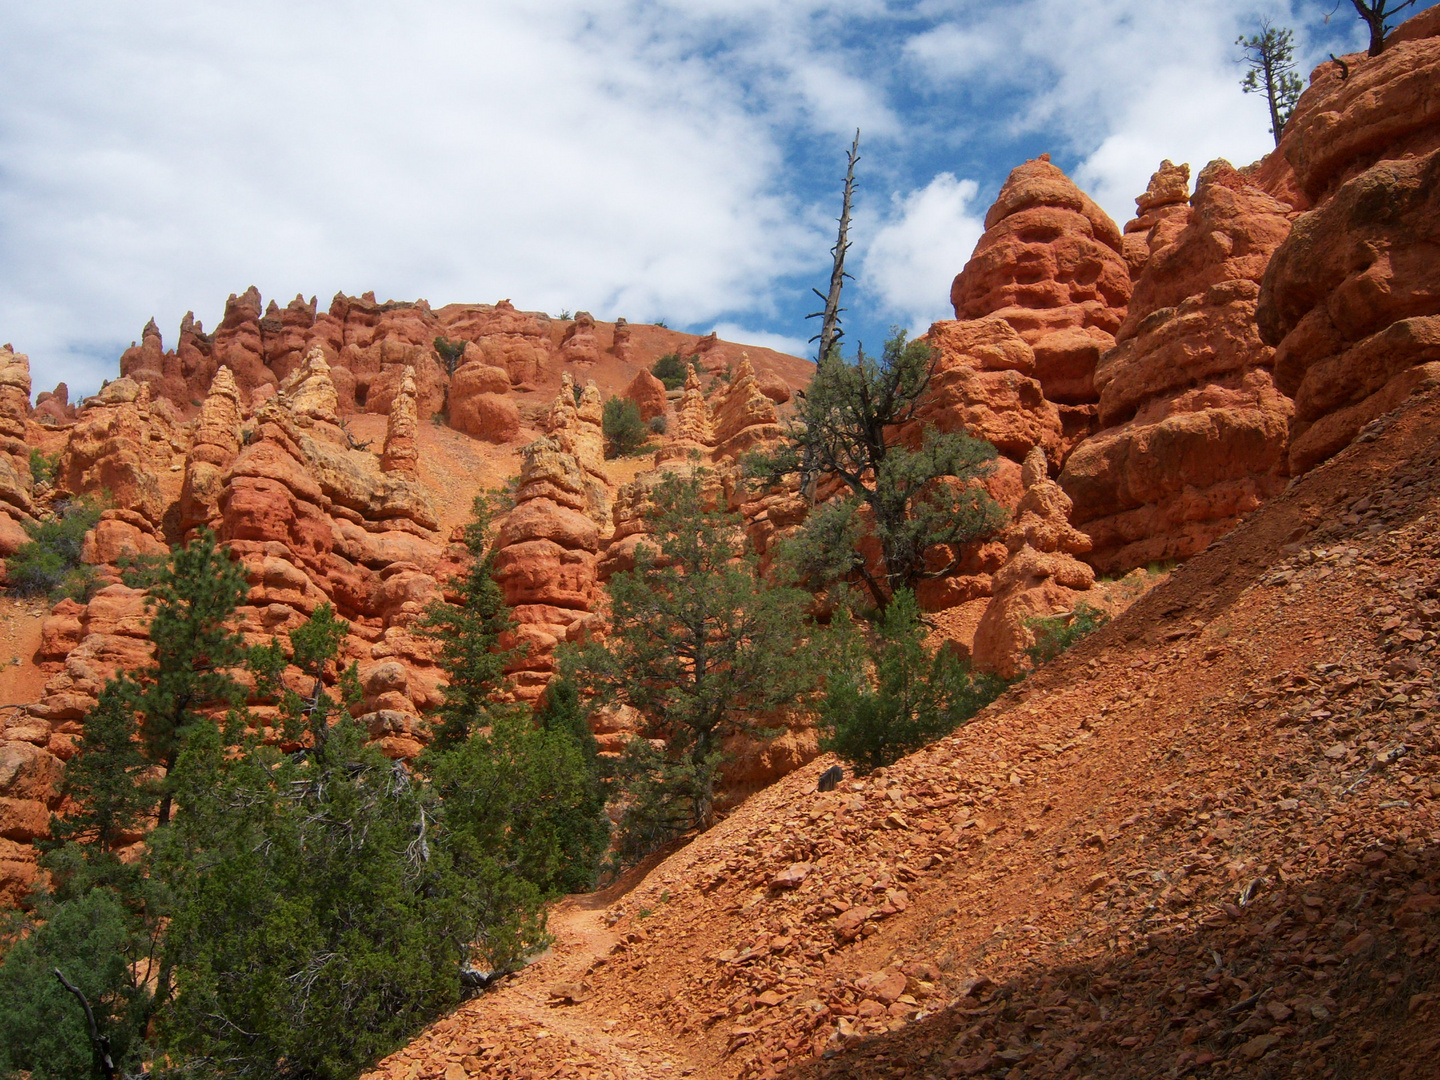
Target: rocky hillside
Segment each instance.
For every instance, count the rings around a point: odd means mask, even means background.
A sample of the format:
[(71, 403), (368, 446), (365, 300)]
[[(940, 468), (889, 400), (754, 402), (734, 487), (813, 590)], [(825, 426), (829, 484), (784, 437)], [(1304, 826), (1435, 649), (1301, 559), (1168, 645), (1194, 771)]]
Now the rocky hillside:
[(1073, 651), (1003, 697), (963, 730), (889, 768), (817, 795), (824, 757), (753, 797), (722, 823), (652, 867), (631, 891), (571, 900), (554, 915), (558, 945), (538, 963), (462, 1008), (369, 1074), (394, 1080), (467, 1077), (834, 1077), (1435, 1076), (1434, 1048), (1440, 1045), (1440, 857), (1434, 808), (1440, 793), (1436, 644), (1440, 639), (1440, 391), (1428, 391), (1382, 421)]

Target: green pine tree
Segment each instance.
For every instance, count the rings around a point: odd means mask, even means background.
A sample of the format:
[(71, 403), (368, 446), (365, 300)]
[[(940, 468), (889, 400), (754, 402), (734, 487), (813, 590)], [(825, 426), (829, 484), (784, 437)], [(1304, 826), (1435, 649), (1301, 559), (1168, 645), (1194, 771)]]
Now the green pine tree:
[(501, 636), (515, 627), (502, 590), (493, 578), (492, 524), (499, 510), (499, 494), (490, 492), (477, 495), (472, 505), (472, 519), (464, 528), (463, 541), (469, 555), (469, 567), (449, 587), (458, 595), (455, 603), (440, 601), (432, 604), (417, 627), (439, 644), (438, 662), (448, 675), (431, 748), (438, 752), (461, 744), (475, 728), (485, 725), (495, 695), (502, 689), (506, 664), (516, 655), (500, 648)]
[[(692, 828), (708, 827), (712, 819), (714, 791), (727, 737), (740, 734), (762, 735), (782, 709), (803, 705), (817, 686), (806, 616), (809, 597), (795, 589), (767, 587), (758, 577), (754, 559), (746, 554), (739, 516), (706, 507), (701, 478), (671, 477), (656, 487), (650, 520), (654, 545), (639, 545), (635, 570), (616, 574), (610, 582), (612, 632), (604, 642), (593, 644), (583, 653), (581, 676), (593, 698), (616, 698), (637, 708), (647, 720), (641, 739), (632, 740), (623, 769), (629, 796), (622, 828), (622, 854), (630, 860)], [(658, 754), (646, 739), (665, 739), (668, 750)]]
[(248, 589), (243, 570), (219, 545), (208, 530), (187, 545), (172, 552), (167, 566), (150, 588), (147, 603), (153, 607), (149, 635), (156, 649), (152, 665), (117, 682), (116, 695), (138, 718), (142, 745), (147, 759), (163, 769), (157, 823), (164, 827), (170, 819), (174, 801), (168, 777), (176, 764), (187, 731), (199, 721), (244, 701), (247, 691), (236, 675), (247, 663), (250, 654), (241, 635), (228, 623)]
[[(853, 364), (843, 360), (836, 351), (823, 358), (807, 391), (788, 444), (777, 453), (752, 455), (745, 464), (750, 475), (772, 483), (797, 474), (807, 489), (821, 476), (839, 480), (844, 490), (812, 511), (795, 538), (784, 547), (784, 559), (804, 585), (815, 590), (839, 582), (860, 582), (877, 609), (883, 609), (897, 590), (954, 572), (966, 544), (989, 535), (1006, 521), (1006, 514), (979, 482), (991, 472), (997, 453), (993, 445), (957, 432), (943, 433), (927, 425), (918, 450), (895, 441), (895, 428), (915, 420), (935, 371), (936, 353), (924, 342), (908, 342), (903, 331), (895, 332), (878, 361), (859, 351)], [(863, 555), (867, 535), (876, 542), (878, 562)]]
[(846, 661), (831, 666), (826, 696), (820, 708), (821, 748), (835, 752), (864, 772), (892, 763), (907, 753), (948, 734), (1000, 694), (1008, 684), (997, 676), (972, 674), (968, 663), (944, 649), (932, 652), (925, 644), (926, 633), (913, 592), (901, 588), (881, 615), (872, 648), (867, 651), (856, 630), (851, 632)]

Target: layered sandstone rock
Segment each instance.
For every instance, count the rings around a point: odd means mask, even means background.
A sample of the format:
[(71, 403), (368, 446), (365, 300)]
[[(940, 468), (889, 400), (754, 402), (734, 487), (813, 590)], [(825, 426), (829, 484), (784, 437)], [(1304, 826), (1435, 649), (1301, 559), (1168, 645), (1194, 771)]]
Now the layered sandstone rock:
[(296, 417), (339, 426), (337, 389), (330, 376), (331, 370), (320, 348), (314, 347), (306, 355), (303, 362), (280, 386), (280, 393), (286, 397), (291, 414)]
[(215, 376), (197, 419), (191, 448), (187, 454), (180, 507), (182, 534), (201, 527), (218, 528), (220, 518), (219, 502), (224, 472), (239, 453), (241, 442), (241, 412), (238, 387), (229, 368), (221, 367)]
[(107, 385), (89, 404), (71, 431), (58, 470), (60, 481), (71, 493), (107, 493), (115, 505), (137, 513), (153, 528), (160, 527), (168, 506), (178, 490), (186, 447), (174, 407), (167, 399), (152, 399), (150, 386), (123, 377)]
[(1147, 260), (1114, 349), (1107, 353), (1095, 371), (1100, 431), (1079, 444), (1067, 460), (1060, 481), (1075, 504), (1075, 521), (1094, 541), (1091, 563), (1109, 574), (1196, 553), (1285, 485), (1284, 449), (1290, 406), (1271, 380), (1272, 350), (1261, 340), (1254, 321), (1259, 279), (1273, 251), (1288, 234), (1290, 208), (1252, 185), (1225, 162), (1214, 162), (1200, 176), (1187, 225)]
[(600, 524), (609, 520), (610, 504), (604, 460), (603, 407), (599, 389), (591, 380), (577, 398), (574, 381), (567, 372), (562, 374), (560, 390), (551, 406), (546, 423), (547, 433), (563, 452), (572, 456), (585, 475), (586, 509)]
[(1137, 281), (1150, 258), (1156, 251), (1173, 243), (1189, 221), (1189, 193), (1190, 168), (1188, 164), (1177, 166), (1167, 159), (1152, 176), (1146, 192), (1136, 198), (1137, 216), (1125, 225), (1123, 243), (1125, 256), (1132, 282)]
[(593, 364), (599, 361), (601, 351), (596, 332), (595, 320), (589, 312), (580, 311), (565, 332), (560, 345), (560, 357), (567, 363)]
[(673, 444), (682, 448), (707, 449), (714, 446), (714, 436), (709, 409), (701, 386), (698, 372), (692, 369), (688, 373), (682, 396), (676, 410), (677, 416), (672, 432)]
[(1015, 520), (1003, 537), (1009, 556), (993, 577), (992, 597), (976, 631), (973, 654), (976, 665), (1011, 679), (1025, 667), (1025, 650), (1036, 642), (1030, 621), (1072, 611), (1081, 593), (1094, 585), (1094, 570), (1076, 557), (1090, 551), (1090, 539), (1070, 524), (1071, 501), (1060, 486), (1049, 478), (1044, 450), (1037, 446), (1025, 459), (1022, 476), (1025, 491), (1015, 511)]
[(0, 905), (11, 909), (19, 904), (37, 877), (32, 841), (49, 836), (49, 815), (60, 807), (59, 789), (63, 768), (61, 760), (46, 749), (18, 739), (0, 742)]
[(1277, 346), (1276, 375), (1280, 388), (1295, 397), (1295, 417), (1289, 449), (1289, 469), (1298, 475), (1343, 448), (1367, 422), (1397, 406), (1415, 388), (1440, 376), (1440, 150), (1421, 157), (1379, 163), (1342, 185), (1331, 198), (1299, 219), (1288, 242), (1277, 252), (1266, 274), (1258, 317), (1263, 338)]
[(467, 344), (463, 361), (450, 382), (449, 417), (451, 426), (481, 440), (499, 444), (513, 439), (520, 430), (520, 418), (518, 408), (508, 395), (511, 385), (510, 375), (505, 368), (489, 363), (483, 351), (476, 346)]
[(149, 384), (154, 397), (166, 397), (177, 403), (186, 400), (187, 386), (182, 373), (180, 359), (173, 353), (168, 353), (164, 350), (161, 332), (152, 317), (143, 329), (140, 344), (131, 346), (120, 358), (120, 375), (139, 383)]
[(412, 369), (408, 369), (399, 391), (392, 401), (381, 459), (381, 469), (386, 472), (401, 474), (414, 479), (418, 472), (418, 452), (416, 441), (418, 426), (418, 409), (416, 401), (416, 388)]
[(548, 436), (525, 447), (515, 509), (505, 518), (496, 541), (495, 580), (500, 584), (518, 626), (514, 643), (525, 650), (509, 667), (516, 696), (522, 700), (537, 701), (555, 670), (554, 651), (561, 641), (579, 639), (598, 600), (597, 557), (601, 541), (593, 503), (594, 479), (556, 436)]
[(1044, 155), (1013, 170), (985, 218), (986, 229), (971, 259), (952, 284), (951, 299), (958, 321), (996, 316), (1009, 322), (1035, 350), (1035, 375), (1051, 402), (1081, 406), (1095, 400), (1091, 376), (1101, 353), (1109, 348), (1123, 319), (1130, 294), (1130, 281), (1120, 229)]
[(447, 334), (476, 342), (486, 364), (506, 369), (513, 385), (535, 388), (545, 382), (554, 351), (549, 320), (536, 313), (518, 311), (509, 300), (503, 300), (492, 307), (470, 306), (442, 310)]
[(627, 320), (622, 317), (616, 319), (613, 332), (611, 352), (617, 359), (629, 361), (633, 358), (632, 332)]
[(925, 339), (938, 354), (930, 386), (919, 407), (916, 422), (903, 429), (900, 437), (917, 446), (924, 430), (931, 427), (943, 432), (961, 431), (991, 443), (1016, 467), (1032, 446), (1040, 446), (1057, 468), (1066, 443), (1063, 422), (1057, 406), (1046, 397), (1039, 378), (1034, 350), (1008, 320), (996, 317), (962, 321), (946, 321), (933, 324)]
[(1377, 162), (1426, 155), (1440, 148), (1440, 100), (1434, 90), (1440, 75), (1440, 13), (1431, 7), (1396, 29), (1382, 55), (1373, 58), (1359, 54), (1344, 57), (1344, 67), (1334, 61), (1321, 64), (1312, 74), (1309, 84), (1284, 130), (1281, 149), (1294, 171), (1298, 186), (1316, 205)]
[(1276, 384), (1296, 401), (1288, 454), (1290, 471), (1298, 475), (1346, 446), (1361, 428), (1440, 375), (1440, 126), (1440, 103), (1432, 90), (1440, 76), (1440, 17), (1432, 8), (1401, 26), (1381, 57), (1347, 57), (1348, 77), (1333, 63), (1320, 66), (1287, 126), (1280, 150), (1294, 169), (1297, 183), (1317, 205), (1301, 216), (1266, 270), (1257, 317), (1263, 339), (1276, 347)]
[(69, 391), (66, 383), (60, 381), (52, 391), (45, 391), (36, 396), (32, 417), (36, 422), (52, 426), (63, 425), (75, 419), (76, 411), (69, 401)]
[(736, 459), (747, 450), (760, 444), (778, 439), (782, 434), (774, 402), (761, 389), (748, 355), (744, 353), (714, 410), (712, 430), (716, 445), (715, 459)]
[(20, 523), (34, 520), (33, 483), (29, 462), (29, 445), (26, 439), (26, 420), (29, 415), (31, 382), (28, 355), (15, 353), (11, 345), (0, 346), (0, 557), (11, 555), (29, 539)]

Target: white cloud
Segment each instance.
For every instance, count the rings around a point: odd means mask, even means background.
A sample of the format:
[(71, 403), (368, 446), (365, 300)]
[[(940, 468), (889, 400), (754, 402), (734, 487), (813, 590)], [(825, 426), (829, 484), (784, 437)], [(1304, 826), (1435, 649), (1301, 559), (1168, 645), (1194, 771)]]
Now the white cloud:
[(933, 320), (954, 317), (948, 303), (950, 282), (967, 261), (983, 231), (983, 220), (974, 210), (978, 187), (973, 180), (959, 180), (949, 172), (936, 175), (925, 188), (902, 195), (892, 195), (890, 213), (864, 251), (859, 281), (866, 293), (876, 296), (887, 310), (904, 319), (912, 332), (923, 332)]
[[(153, 314), (169, 338), (188, 307), (213, 327), (225, 296), (254, 283), (268, 299), (343, 291), (441, 302), (510, 299), (528, 309), (587, 309), (599, 316), (799, 332), (793, 274), (823, 276), (840, 150), (858, 125), (866, 134), (863, 180), (909, 193), (858, 222), (863, 290), (914, 326), (946, 313), (947, 282), (966, 260), (978, 229), (975, 191), (927, 157), (926, 139), (995, 137), (1032, 146), (1041, 133), (1120, 221), (1162, 156), (1199, 166), (1216, 154), (1242, 164), (1268, 145), (1263, 104), (1239, 93), (1236, 39), (1264, 14), (1298, 29), (1305, 61), (1316, 60), (1318, 9), (1304, 0), (1229, 0), (1160, 4), (1135, 0), (1021, 0), (996, 6), (952, 0), (425, 0), (400, 7), (377, 0), (256, 0), (243, 10), (179, 0), (70, 0), (0, 6), (0, 40), (7, 42), (6, 106), (0, 118), (0, 337), (31, 353), (37, 387), (64, 378), (82, 391), (113, 372), (116, 353)], [(956, 100), (953, 126), (935, 117)]]
[(804, 339), (758, 330), (753, 330), (732, 322), (715, 323), (713, 329), (720, 339), (738, 344), (767, 348), (794, 356), (805, 357), (814, 352), (814, 347)]
[(399, 10), (377, 3), (350, 5), (342, 19), (331, 5), (261, 0), (238, 19), (230, 10), (172, 0), (76, 3), (4, 7), (0, 27), (10, 51), (6, 115), (0, 133), (0, 337), (33, 354), (37, 386), (54, 377), (89, 387), (113, 370), (115, 352), (153, 313), (169, 339), (188, 307), (213, 327), (225, 296), (255, 283), (267, 298), (341, 290), (440, 302), (512, 298), (521, 306), (693, 324), (728, 312), (765, 309), (771, 284), (822, 249), (803, 208), (782, 183), (782, 138), (770, 120), (776, 111), (810, 110), (815, 97), (875, 97), (835, 59), (793, 57), (758, 102), (727, 65), (692, 49), (689, 24), (662, 33), (674, 15), (633, 2), (431, 0)]
[(972, 6), (935, 0), (925, 10), (944, 21), (907, 42), (907, 52), (931, 78), (951, 87), (974, 87), (1012, 103), (1007, 122), (1014, 135), (1052, 134), (1054, 151), (1080, 159), (1075, 178), (1121, 223), (1133, 215), (1133, 202), (1162, 158), (1190, 162), (1196, 172), (1216, 156), (1244, 166), (1273, 148), (1263, 102), (1241, 94), (1238, 35), (1254, 32), (1266, 14), (1278, 25), (1296, 26), (1302, 72), (1315, 52), (1303, 23), (1315, 14), (1293, 0), (1216, 0), (1158, 5), (1130, 0), (1042, 0), (1002, 6), (977, 16)]

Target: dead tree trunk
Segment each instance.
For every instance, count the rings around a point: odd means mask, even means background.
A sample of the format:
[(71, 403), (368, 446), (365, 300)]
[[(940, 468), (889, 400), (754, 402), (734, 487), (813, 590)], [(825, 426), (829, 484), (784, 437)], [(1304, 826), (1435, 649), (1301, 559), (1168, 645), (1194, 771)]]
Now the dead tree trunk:
[(1385, 35), (1389, 29), (1388, 19), (1414, 4), (1416, 0), (1405, 0), (1392, 6), (1391, 0), (1351, 0), (1352, 4), (1368, 27), (1370, 32), (1369, 57), (1377, 57), (1383, 52)]
[(57, 967), (53, 972), (65, 990), (74, 995), (80, 1003), (84, 1012), (97, 1070), (104, 1080), (115, 1080), (116, 1071), (111, 1052), (109, 1038), (100, 1032), (92, 1009), (83, 992), (75, 985), (69, 982)]
[(844, 332), (840, 327), (840, 301), (844, 278), (849, 276), (844, 269), (844, 260), (850, 244), (848, 237), (854, 185), (854, 169), (859, 159), (858, 146), (860, 134), (858, 128), (852, 146), (847, 155), (847, 171), (844, 184), (837, 242), (832, 250), (833, 262), (828, 294), (813, 290), (826, 303), (823, 311), (810, 314), (807, 318), (822, 317), (821, 332), (810, 340), (819, 342), (817, 362), (824, 363)]

